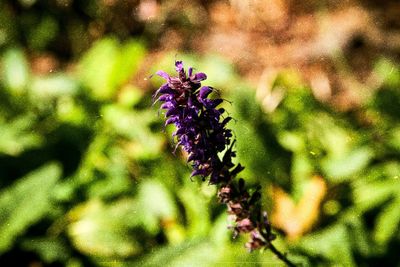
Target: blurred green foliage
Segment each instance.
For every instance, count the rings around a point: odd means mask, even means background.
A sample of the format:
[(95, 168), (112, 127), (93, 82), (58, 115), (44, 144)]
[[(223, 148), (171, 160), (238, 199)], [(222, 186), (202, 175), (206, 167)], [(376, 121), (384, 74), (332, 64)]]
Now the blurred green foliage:
[[(114, 39), (106, 38), (97, 42), (80, 60), (76, 72), (60, 72), (37, 76), (31, 73), (24, 50), (13, 48), (2, 53), (1, 78), (2, 103), (1, 108), (1, 179), (0, 205), (1, 209), (0, 246), (3, 261), (11, 260), (18, 253), (31, 253), (31, 260), (38, 260), (46, 264), (62, 263), (69, 266), (142, 264), (147, 265), (163, 262), (170, 266), (187, 266), (197, 261), (208, 267), (224, 263), (253, 262), (257, 265), (267, 266), (277, 261), (268, 252), (247, 254), (243, 248), (243, 240), (233, 242), (226, 228), (227, 221), (224, 209), (215, 204), (215, 188), (188, 180), (189, 169), (182, 157), (171, 155), (168, 133), (164, 133), (155, 107), (151, 107), (150, 96), (128, 81), (137, 71), (147, 53), (143, 43), (133, 40), (121, 44)], [(399, 119), (392, 109), (400, 100), (398, 78), (383, 76), (382, 88), (373, 95), (365, 105), (349, 113), (340, 113), (314, 99), (309, 89), (290, 82), (291, 71), (276, 77), (275, 86), (284, 86), (287, 91), (283, 101), (273, 113), (267, 115), (258, 104), (250, 87), (242, 82), (233, 70), (226, 72), (226, 78), (214, 74), (233, 67), (219, 57), (208, 65), (210, 58), (182, 55), (185, 60), (208, 70), (211, 85), (221, 88), (233, 103), (224, 103), (236, 121), (230, 124), (238, 140), (238, 160), (248, 168), (244, 174), (251, 182), (260, 182), (265, 189), (272, 183), (282, 185), (297, 199), (312, 175), (318, 174), (325, 178), (333, 191), (324, 202), (327, 207), (314, 231), (298, 241), (284, 244), (284, 238), (278, 242), (280, 247), (291, 250), (290, 257), (307, 265), (339, 264), (345, 266), (366, 265), (386, 259), (389, 264), (396, 260), (395, 248), (399, 243), (400, 202)], [(163, 68), (164, 62), (174, 62), (172, 53), (152, 67)], [(377, 63), (377, 73), (386, 73), (381, 69), (392, 63), (384, 60)], [(337, 207), (331, 213), (328, 203)], [(123, 62), (118, 58), (129, 59), (130, 63)]]
[[(23, 10), (20, 21), (6, 8), (0, 8), (0, 95), (0, 266), (36, 264), (55, 266), (230, 266), (282, 266), (269, 251), (249, 253), (242, 247), (246, 239), (233, 240), (227, 228), (228, 222), (225, 207), (216, 204), (216, 188), (189, 179), (190, 168), (179, 151), (173, 156), (169, 128), (163, 131), (162, 120), (151, 103), (151, 93), (145, 90), (133, 79), (144, 67), (147, 76), (159, 69), (171, 70), (176, 55), (173, 51), (150, 65), (146, 61), (148, 48), (143, 40), (128, 38), (122, 42), (111, 36), (101, 38), (86, 51), (86, 39), (80, 40), (83, 29), (78, 27), (70, 34), (72, 47), (79, 47), (74, 69), (39, 74), (34, 72), (30, 64), (30, 52), (50, 49), (60, 37), (60, 31), (66, 31), (56, 13), (38, 18)], [(271, 184), (282, 186), (297, 201), (303, 196), (305, 187), (313, 175), (321, 175), (328, 183), (328, 193), (323, 202), (319, 220), (310, 233), (295, 241), (288, 241), (282, 232), (275, 243), (281, 249), (289, 252), (289, 259), (307, 266), (399, 266), (400, 216), (400, 66), (386, 58), (377, 59), (374, 72), (382, 83), (362, 105), (349, 112), (339, 112), (316, 100), (309, 89), (299, 82), (294, 71), (281, 72), (276, 78), (272, 88), (284, 88), (286, 93), (281, 103), (272, 113), (265, 112), (255, 96), (253, 88), (239, 77), (230, 63), (217, 55), (178, 54), (180, 59), (209, 75), (208, 84), (217, 88), (229, 102), (223, 104), (236, 121), (229, 123), (237, 139), (238, 160), (247, 168), (242, 175), (252, 184), (261, 183), (268, 212), (274, 201), (268, 194)], [(28, 25), (32, 20), (38, 26), (25, 29), (22, 38), (13, 27)], [(82, 10), (91, 16), (101, 16), (102, 9), (96, 12), (82, 4)], [(150, 79), (152, 90), (160, 85), (160, 79)], [(28, 6), (37, 1), (18, 1)]]

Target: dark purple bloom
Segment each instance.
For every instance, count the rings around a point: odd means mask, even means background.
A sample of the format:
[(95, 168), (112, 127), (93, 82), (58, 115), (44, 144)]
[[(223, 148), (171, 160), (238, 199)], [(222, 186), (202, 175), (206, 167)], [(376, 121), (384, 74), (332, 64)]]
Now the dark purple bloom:
[[(251, 250), (268, 245), (274, 238), (266, 214), (261, 212), (260, 195), (258, 188), (251, 193), (245, 189), (245, 183), (243, 179), (239, 179), (238, 184), (234, 183), (234, 177), (245, 168), (239, 164), (235, 165), (231, 160), (236, 155), (233, 147), (235, 142), (232, 138), (232, 131), (225, 127), (232, 118), (225, 115), (225, 110), (217, 107), (224, 101), (219, 98), (210, 98), (214, 88), (207, 86), (201, 86), (201, 82), (208, 77), (203, 73), (193, 73), (193, 69), (189, 68), (186, 74), (182, 61), (175, 61), (175, 68), (178, 76), (171, 76), (161, 70), (156, 73), (165, 79), (166, 83), (159, 88), (154, 95), (154, 100), (162, 102), (161, 109), (165, 110), (166, 121), (164, 125), (173, 124), (177, 127), (173, 135), (177, 140), (176, 148), (180, 146), (188, 153), (188, 161), (194, 169), (190, 176), (202, 176), (203, 180), (209, 179), (209, 184), (215, 184), (219, 186), (218, 195), (220, 202), (227, 204), (229, 214), (234, 218), (235, 225), (232, 227), (235, 235), (242, 233), (250, 233), (250, 241), (245, 245)], [(223, 151), (223, 157), (218, 156)]]
[(223, 181), (228, 182), (238, 171), (238, 169), (230, 170), (234, 166), (231, 162), (232, 157), (235, 155), (231, 148), (226, 151), (222, 160), (219, 158), (218, 154), (226, 149), (231, 143), (232, 132), (226, 128), (226, 124), (232, 119), (228, 116), (224, 117), (225, 109), (216, 107), (224, 101), (219, 98), (212, 99), (208, 97), (213, 92), (213, 88), (206, 86), (201, 87), (201, 82), (207, 78), (206, 74), (202, 73), (193, 73), (193, 69), (189, 67), (188, 76), (186, 73), (182, 61), (175, 61), (175, 68), (178, 74), (177, 77), (172, 77), (162, 71), (158, 71), (157, 74), (165, 79), (166, 83), (161, 86), (156, 92), (154, 97), (158, 97), (157, 101), (163, 102), (160, 109), (165, 109), (166, 125), (170, 124), (174, 124), (177, 130), (174, 133), (177, 139), (177, 146), (181, 146), (189, 155), (188, 162), (192, 164), (193, 170), (191, 176), (201, 175), (204, 179), (210, 177), (209, 182), (212, 184), (217, 184)]

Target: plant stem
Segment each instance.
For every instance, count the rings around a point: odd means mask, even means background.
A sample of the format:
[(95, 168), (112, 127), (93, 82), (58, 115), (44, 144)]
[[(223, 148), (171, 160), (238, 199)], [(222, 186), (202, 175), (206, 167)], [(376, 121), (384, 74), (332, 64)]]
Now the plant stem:
[(293, 263), (281, 252), (271, 243), (273, 242), (269, 242), (267, 246), (268, 246), (268, 249), (272, 251), (276, 256), (288, 266), (291, 267), (295, 267), (297, 266)]

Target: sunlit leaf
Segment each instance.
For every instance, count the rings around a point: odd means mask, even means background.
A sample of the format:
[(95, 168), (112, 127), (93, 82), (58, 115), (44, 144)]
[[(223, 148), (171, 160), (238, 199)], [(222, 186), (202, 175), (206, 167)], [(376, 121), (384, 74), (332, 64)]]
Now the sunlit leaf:
[(36, 118), (32, 115), (27, 115), (17, 118), (9, 123), (1, 122), (0, 120), (0, 154), (4, 154), (16, 156), (29, 149), (37, 147), (41, 145), (43, 141), (42, 136), (32, 130), (34, 122)]
[(114, 105), (108, 105), (103, 107), (104, 121), (118, 134), (128, 138), (129, 142), (126, 143), (126, 150), (133, 158), (140, 159), (147, 159), (156, 157), (160, 153), (163, 140), (160, 136), (151, 132), (149, 126), (150, 122), (154, 120), (154, 113), (146, 111), (136, 112), (120, 106)]
[(351, 178), (350, 176), (355, 174), (359, 172), (365, 168), (371, 160), (373, 156), (373, 152), (370, 148), (366, 147), (362, 147), (352, 151), (348, 154), (342, 156), (342, 157), (334, 159), (330, 158), (326, 158), (322, 163), (325, 172), (326, 172), (327, 176), (331, 181), (338, 182)]
[(140, 246), (135, 239), (130, 230), (139, 223), (137, 218), (138, 208), (135, 202), (130, 199), (122, 199), (113, 203), (112, 205), (106, 205), (98, 199), (93, 199), (88, 202), (76, 207), (69, 213), (70, 223), (68, 227), (68, 233), (73, 243), (79, 250), (92, 256), (103, 257), (125, 257), (137, 254), (141, 250)]
[(396, 199), (384, 207), (377, 219), (374, 231), (374, 237), (376, 241), (380, 244), (386, 245), (390, 239), (394, 237), (398, 232), (400, 221), (400, 197), (397, 197)]
[(5, 86), (11, 90), (14, 94), (18, 95), (23, 93), (26, 86), (28, 82), (30, 77), (30, 73), (28, 63), (22, 50), (18, 49), (9, 49), (2, 57), (2, 75), (3, 81)]
[(65, 243), (58, 239), (46, 238), (35, 238), (33, 239), (27, 239), (23, 241), (21, 246), (24, 250), (36, 252), (46, 263), (52, 263), (56, 261), (67, 261), (70, 256), (67, 247)]
[(148, 179), (144, 181), (140, 184), (139, 192), (137, 197), (139, 202), (138, 204), (141, 208), (140, 216), (142, 224), (149, 232), (154, 233), (161, 227), (160, 222), (163, 221), (176, 220), (177, 216), (177, 208), (171, 194), (164, 185), (157, 181)]
[(46, 214), (52, 206), (50, 198), (51, 198), (51, 192), (60, 176), (61, 170), (59, 166), (55, 164), (48, 164), (20, 179), (14, 184), (0, 192), (0, 252), (11, 248), (12, 243), (15, 238), (20, 235), (30, 226), (45, 216)]
[(400, 126), (398, 126), (392, 130), (390, 134), (388, 139), (389, 145), (390, 145), (395, 149), (400, 152)]
[(201, 60), (199, 66), (194, 70), (196, 71), (203, 72), (209, 74), (213, 74), (208, 77), (206, 81), (208, 85), (218, 88), (230, 89), (229, 85), (234, 83), (236, 78), (234, 70), (232, 64), (229, 63), (229, 61), (218, 55), (208, 55)]
[(188, 236), (204, 236), (208, 233), (210, 226), (210, 222), (209, 213), (207, 207), (206, 198), (199, 192), (195, 189), (196, 185), (194, 184), (188, 184), (178, 192), (178, 194), (185, 208), (188, 224)]
[(138, 69), (145, 55), (146, 50), (142, 43), (135, 41), (130, 41), (123, 45), (119, 44), (117, 40), (112, 38), (105, 38), (94, 44), (94, 45), (83, 57), (79, 65), (79, 74), (84, 85), (87, 86), (91, 94), (95, 99), (102, 100), (106, 100), (115, 96), (116, 90), (132, 76)]
[(352, 255), (352, 251), (347, 231), (345, 227), (341, 223), (333, 226), (305, 237), (300, 241), (300, 246), (311, 255), (315, 256), (319, 256), (329, 260), (331, 264), (341, 266), (356, 266)]
[(137, 72), (146, 54), (146, 50), (142, 42), (134, 40), (129, 41), (124, 43), (120, 48), (120, 53), (118, 57), (117, 61), (112, 73), (112, 82), (113, 86), (120, 86), (124, 83), (128, 81), (128, 80), (133, 74)]
[(30, 90), (31, 90), (35, 97), (44, 98), (57, 97), (67, 95), (73, 95), (77, 93), (79, 89), (77, 81), (71, 77), (67, 75), (63, 74), (55, 74), (47, 76), (39, 77), (35, 77), (32, 82), (30, 86)]
[(296, 133), (292, 132), (283, 131), (279, 133), (278, 138), (279, 141), (281, 145), (287, 149), (292, 151), (294, 152), (299, 151), (305, 149), (305, 144), (303, 138), (300, 133)]
[(60, 97), (57, 102), (57, 106), (56, 108), (58, 117), (60, 121), (69, 123), (77, 125), (81, 125), (87, 118), (87, 114), (85, 108), (81, 105), (79, 105), (73, 97), (65, 96), (64, 97)]
[(111, 148), (108, 152), (107, 162), (107, 166), (103, 170), (104, 177), (99, 178), (94, 181), (88, 189), (88, 193), (91, 198), (110, 198), (119, 195), (123, 193), (131, 192), (133, 184), (131, 180), (126, 166), (129, 165), (129, 162), (126, 157), (125, 157), (121, 148), (115, 146)]
[(374, 68), (375, 72), (378, 76), (383, 82), (392, 87), (398, 87), (400, 83), (400, 70), (399, 65), (395, 64), (396, 63), (386, 58), (380, 58), (375, 64)]
[(107, 38), (108, 39), (103, 39), (94, 44), (93, 46), (82, 58), (79, 66), (80, 70), (79, 75), (82, 81), (94, 98), (101, 100), (108, 99), (114, 95), (116, 88), (113, 86), (112, 75), (116, 66), (119, 55), (119, 44), (115, 39)]
[(356, 250), (361, 254), (366, 256), (373, 253), (374, 246), (369, 235), (368, 234), (368, 230), (366, 226), (362, 216), (358, 212), (353, 209), (348, 209), (343, 215), (340, 219), (345, 223), (349, 230), (348, 231), (350, 243), (352, 243), (352, 247)]
[(376, 207), (383, 203), (390, 198), (400, 189), (399, 183), (394, 179), (389, 179), (387, 180), (370, 182), (368, 183), (359, 183), (355, 186), (354, 191), (354, 200), (357, 208), (363, 211), (371, 209)]
[(141, 101), (143, 94), (143, 92), (138, 88), (132, 85), (128, 84), (129, 85), (124, 86), (118, 96), (118, 102), (123, 106), (129, 107), (133, 106), (137, 104)]

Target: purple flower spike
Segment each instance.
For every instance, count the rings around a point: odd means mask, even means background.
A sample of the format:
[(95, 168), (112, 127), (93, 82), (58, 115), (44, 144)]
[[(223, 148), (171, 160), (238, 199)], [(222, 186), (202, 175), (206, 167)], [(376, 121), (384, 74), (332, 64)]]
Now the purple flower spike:
[[(177, 142), (190, 156), (188, 160), (192, 165), (193, 169), (192, 176), (200, 175), (205, 179), (211, 175), (210, 183), (217, 184), (223, 181), (225, 182), (231, 178), (229, 174), (229, 167), (223, 177), (219, 174), (224, 167), (224, 163), (217, 155), (230, 145), (231, 130), (226, 128), (226, 124), (232, 118), (228, 117), (222, 119), (223, 109), (216, 110), (216, 107), (224, 101), (221, 99), (210, 99), (211, 88), (206, 86), (202, 87), (200, 82), (207, 78), (206, 74), (200, 72), (192, 75), (192, 68), (189, 68), (189, 76), (186, 75), (182, 61), (175, 61), (175, 69), (178, 74), (177, 77), (173, 77), (162, 71), (156, 73), (167, 81), (155, 94), (160, 94), (158, 101), (163, 102), (160, 108), (165, 110), (165, 116), (167, 120), (167, 124), (174, 124), (178, 130), (173, 134), (177, 137)], [(229, 149), (225, 154), (224, 158), (231, 158), (235, 154)]]
[(209, 98), (214, 89), (208, 86), (201, 87), (201, 81), (206, 80), (207, 76), (203, 73), (192, 73), (193, 69), (189, 67), (187, 76), (182, 61), (176, 61), (174, 66), (178, 76), (173, 77), (162, 71), (156, 73), (167, 81), (156, 92), (154, 98), (159, 94), (157, 101), (163, 102), (160, 109), (165, 110), (166, 124), (175, 124), (176, 130), (172, 136), (177, 139), (176, 147), (182, 147), (188, 154), (187, 162), (191, 164), (193, 169), (190, 177), (201, 176), (204, 181), (208, 179), (209, 184), (214, 184), (218, 186), (218, 197), (220, 202), (226, 204), (230, 215), (233, 219), (235, 224), (232, 228), (235, 236), (240, 233), (250, 233), (250, 239), (246, 246), (250, 251), (263, 247), (268, 247), (282, 260), (290, 266), (294, 266), (275, 248), (271, 242), (275, 237), (271, 232), (271, 228), (266, 213), (261, 211), (261, 196), (259, 189), (249, 192), (245, 187), (245, 182), (241, 178), (236, 184), (234, 178), (245, 168), (241, 165), (232, 163), (236, 154), (233, 148), (235, 142), (232, 138), (232, 131), (225, 127), (232, 118), (224, 115), (225, 109), (216, 107), (224, 101), (219, 98)]

